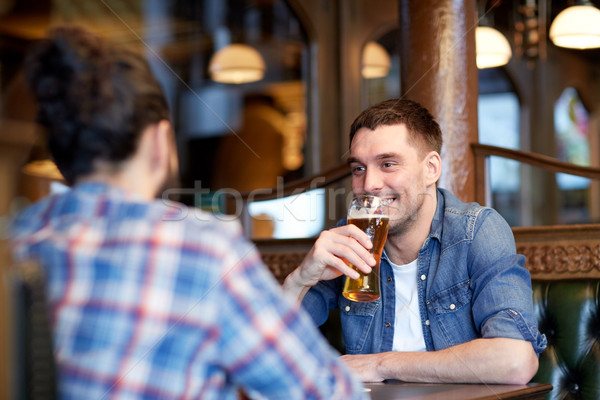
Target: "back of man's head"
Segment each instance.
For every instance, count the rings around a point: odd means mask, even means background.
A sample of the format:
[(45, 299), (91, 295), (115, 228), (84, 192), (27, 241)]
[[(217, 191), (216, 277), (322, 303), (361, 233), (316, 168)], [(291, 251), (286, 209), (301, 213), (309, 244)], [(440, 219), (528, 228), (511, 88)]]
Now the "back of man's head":
[(49, 38), (36, 44), (26, 59), (26, 78), (38, 102), (38, 121), (47, 129), (49, 149), (60, 171), (69, 183), (74, 183), (79, 178), (93, 172), (95, 162), (100, 161), (115, 164), (127, 160), (136, 150), (140, 134), (147, 126), (169, 118), (168, 106), (162, 90), (152, 73), (146, 60), (139, 54), (107, 43), (90, 32), (74, 27), (53, 29)]

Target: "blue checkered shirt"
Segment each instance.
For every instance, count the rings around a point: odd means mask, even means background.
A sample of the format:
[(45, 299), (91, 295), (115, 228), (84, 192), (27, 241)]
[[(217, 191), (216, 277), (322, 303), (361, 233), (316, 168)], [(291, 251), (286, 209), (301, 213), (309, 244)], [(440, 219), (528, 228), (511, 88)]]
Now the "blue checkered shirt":
[(64, 194), (52, 196), (28, 208), (14, 222), (12, 232), (17, 259), (37, 257), (45, 268), (54, 335), (54, 345), (59, 374), (59, 391), (62, 399), (235, 399), (241, 389), (250, 397), (280, 399), (342, 399), (363, 398), (362, 388), (317, 330), (310, 319), (291, 299), (285, 298), (278, 284), (261, 261), (255, 248), (242, 237), (238, 222), (219, 221), (215, 216), (175, 203), (164, 201), (145, 202), (122, 190), (99, 183), (83, 183)]

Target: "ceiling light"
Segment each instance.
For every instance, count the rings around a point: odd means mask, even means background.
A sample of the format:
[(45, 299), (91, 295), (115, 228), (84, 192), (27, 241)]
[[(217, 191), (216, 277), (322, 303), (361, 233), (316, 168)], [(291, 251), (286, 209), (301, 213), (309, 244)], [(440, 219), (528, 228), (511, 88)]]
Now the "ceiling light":
[(568, 8), (559, 13), (550, 27), (549, 36), (552, 41), (555, 45), (560, 47), (582, 49), (596, 48), (600, 47), (600, 10), (590, 5), (576, 5)]
[(507, 64), (512, 55), (511, 47), (504, 35), (497, 30), (490, 27), (478, 26), (476, 29), (476, 59), (477, 67), (481, 69), (501, 66)]
[(217, 82), (239, 84), (257, 81), (262, 79), (266, 70), (265, 63), (259, 52), (250, 46), (242, 44), (231, 44), (221, 49), (216, 53), (212, 57), (209, 64), (209, 72), (212, 79)]
[(390, 56), (383, 46), (373, 41), (369, 41), (366, 45), (363, 51), (361, 71), (363, 78), (368, 79), (379, 78), (387, 76), (389, 72), (391, 64)]

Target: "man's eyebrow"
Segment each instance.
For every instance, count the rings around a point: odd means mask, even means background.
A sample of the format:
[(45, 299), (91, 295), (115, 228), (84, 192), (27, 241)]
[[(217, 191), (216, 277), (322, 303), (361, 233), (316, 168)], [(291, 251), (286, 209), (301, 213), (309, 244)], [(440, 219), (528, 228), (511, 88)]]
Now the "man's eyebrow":
[[(375, 156), (376, 160), (382, 160), (394, 158), (401, 158), (401, 155), (397, 153), (391, 152), (387, 153), (382, 153)], [(358, 163), (360, 164), (362, 163), (358, 158), (354, 157), (349, 157), (347, 160), (347, 164), (349, 165), (354, 163)]]
[(349, 165), (353, 163), (360, 163), (360, 161), (355, 157), (349, 157), (347, 160), (347, 164)]
[(380, 159), (399, 158), (400, 156), (400, 154), (391, 152), (390, 153), (386, 153), (378, 154), (376, 157), (376, 159)]

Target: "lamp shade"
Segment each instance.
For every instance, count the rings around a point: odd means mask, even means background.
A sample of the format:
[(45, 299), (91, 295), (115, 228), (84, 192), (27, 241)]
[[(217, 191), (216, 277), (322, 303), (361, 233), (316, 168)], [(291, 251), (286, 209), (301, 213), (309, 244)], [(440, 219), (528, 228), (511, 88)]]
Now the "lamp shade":
[(585, 5), (571, 6), (559, 13), (552, 23), (549, 32), (549, 37), (555, 45), (560, 47), (582, 49), (596, 48), (600, 47), (600, 10), (592, 6)]
[(512, 55), (511, 47), (504, 35), (494, 28), (479, 26), (476, 29), (476, 59), (477, 67), (480, 69), (495, 67), (507, 64)]
[(209, 73), (212, 79), (218, 82), (239, 84), (257, 81), (263, 78), (266, 69), (264, 60), (258, 51), (250, 46), (242, 44), (231, 44), (217, 51), (211, 59), (209, 65)]
[(373, 41), (369, 41), (366, 45), (363, 51), (361, 66), (361, 73), (364, 79), (382, 78), (388, 75), (391, 64), (390, 56), (383, 46)]

